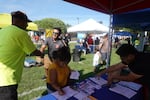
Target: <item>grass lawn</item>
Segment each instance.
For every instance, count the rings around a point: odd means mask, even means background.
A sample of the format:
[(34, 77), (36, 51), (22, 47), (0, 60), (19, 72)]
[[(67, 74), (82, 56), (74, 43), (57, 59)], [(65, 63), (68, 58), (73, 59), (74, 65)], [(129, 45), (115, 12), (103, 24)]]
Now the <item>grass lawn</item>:
[[(46, 86), (45, 81), (41, 79), (43, 77), (44, 73), (44, 68), (42, 67), (35, 67), (37, 66), (29, 68), (24, 68), (23, 74), (22, 77), (21, 83), (20, 83), (18, 88), (19, 100), (36, 100), (36, 98), (41, 97), (39, 96), (45, 95), (46, 91)], [(79, 71), (81, 75), (80, 76), (80, 80), (81, 80), (88, 77), (89, 76), (93, 75), (93, 68), (92, 66), (93, 54), (88, 54), (86, 55), (81, 55), (81, 61), (79, 62), (75, 62), (71, 61), (69, 64), (71, 68), (72, 69), (77, 70)], [(115, 51), (114, 47), (112, 50), (111, 63), (112, 64), (117, 63), (115, 62), (119, 62), (119, 57), (114, 53)], [(71, 51), (72, 51), (75, 45), (75, 43), (71, 43), (70, 45)]]

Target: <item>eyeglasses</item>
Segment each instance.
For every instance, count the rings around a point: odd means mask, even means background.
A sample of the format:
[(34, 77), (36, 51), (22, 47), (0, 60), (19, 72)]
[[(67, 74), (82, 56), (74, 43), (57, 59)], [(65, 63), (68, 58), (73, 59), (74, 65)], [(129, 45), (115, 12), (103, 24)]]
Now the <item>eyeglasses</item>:
[(53, 34), (60, 34), (57, 32), (53, 32)]

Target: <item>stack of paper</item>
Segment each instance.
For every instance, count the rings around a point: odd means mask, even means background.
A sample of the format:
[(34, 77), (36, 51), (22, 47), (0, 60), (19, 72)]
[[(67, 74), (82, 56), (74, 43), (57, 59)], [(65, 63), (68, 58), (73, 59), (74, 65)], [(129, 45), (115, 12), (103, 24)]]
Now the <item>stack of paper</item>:
[(123, 86), (127, 87), (136, 91), (138, 91), (142, 86), (142, 85), (132, 82), (121, 81), (117, 84), (119, 84)]
[(86, 81), (80, 83), (78, 87), (79, 89), (89, 95), (93, 93), (94, 93), (95, 86), (93, 84), (92, 85), (90, 81), (86, 80)]
[(65, 95), (62, 95), (62, 96), (58, 94), (58, 92), (57, 91), (51, 94), (52, 95), (56, 97), (57, 99), (58, 100), (66, 100), (74, 95), (78, 93), (79, 92), (72, 89), (68, 86), (64, 88), (63, 89), (64, 93), (65, 91)]
[(79, 79), (80, 73), (77, 71), (72, 71), (70, 77), (70, 79), (77, 79), (75, 80)]
[(132, 97), (136, 94), (136, 92), (126, 87), (122, 86), (118, 84), (115, 84), (115, 87), (111, 88), (108, 89), (114, 92), (122, 95), (130, 99)]
[(90, 80), (91, 80), (100, 86), (105, 85), (103, 84), (107, 84), (107, 81), (105, 79), (101, 78), (99, 79), (95, 77), (91, 77)]
[(81, 91), (78, 92), (78, 93), (73, 96), (78, 100), (97, 100), (95, 97), (91, 96), (89, 96), (85, 93)]
[(74, 95), (75, 98), (79, 100), (84, 100), (89, 99), (90, 100), (88, 97), (88, 95), (82, 91), (79, 91), (78, 93)]

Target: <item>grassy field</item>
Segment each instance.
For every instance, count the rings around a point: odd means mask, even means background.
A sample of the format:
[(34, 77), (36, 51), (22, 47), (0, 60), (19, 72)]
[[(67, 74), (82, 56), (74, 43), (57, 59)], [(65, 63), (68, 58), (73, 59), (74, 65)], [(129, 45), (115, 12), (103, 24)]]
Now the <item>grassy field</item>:
[[(19, 84), (18, 91), (19, 100), (35, 100), (43, 95), (47, 94), (46, 93), (46, 86), (45, 81), (41, 79), (43, 77), (44, 73), (44, 68), (42, 67), (35, 67), (37, 66), (29, 68), (24, 68), (24, 69), (22, 77), (21, 83)], [(71, 61), (69, 64), (71, 68), (71, 69), (78, 70), (80, 73), (81, 74), (80, 79), (81, 80), (88, 77), (89, 76), (93, 75), (93, 69), (92, 64), (93, 54), (89, 54), (85, 55), (81, 55), (81, 61), (79, 62), (75, 62)], [(115, 49), (112, 49), (111, 64), (113, 64), (117, 62), (119, 62), (119, 57), (114, 53), (115, 51)], [(72, 51), (75, 45), (75, 43), (71, 43), (70, 45), (71, 51)]]

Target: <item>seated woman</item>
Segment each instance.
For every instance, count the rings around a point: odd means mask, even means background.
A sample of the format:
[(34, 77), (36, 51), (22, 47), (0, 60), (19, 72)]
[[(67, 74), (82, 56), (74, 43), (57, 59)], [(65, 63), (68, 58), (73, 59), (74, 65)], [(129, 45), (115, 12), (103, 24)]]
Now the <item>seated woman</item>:
[(53, 52), (52, 55), (53, 56), (52, 63), (49, 67), (48, 69), (48, 73), (47, 80), (46, 79), (47, 85), (48, 93), (54, 92), (55, 91), (59, 91), (57, 92), (61, 95), (63, 95), (66, 93), (61, 89), (64, 87), (68, 84), (69, 80), (69, 75), (70, 77), (71, 70), (68, 65), (69, 61), (70, 63), (71, 58), (70, 49), (67, 47), (63, 47), (59, 49), (58, 50)]

